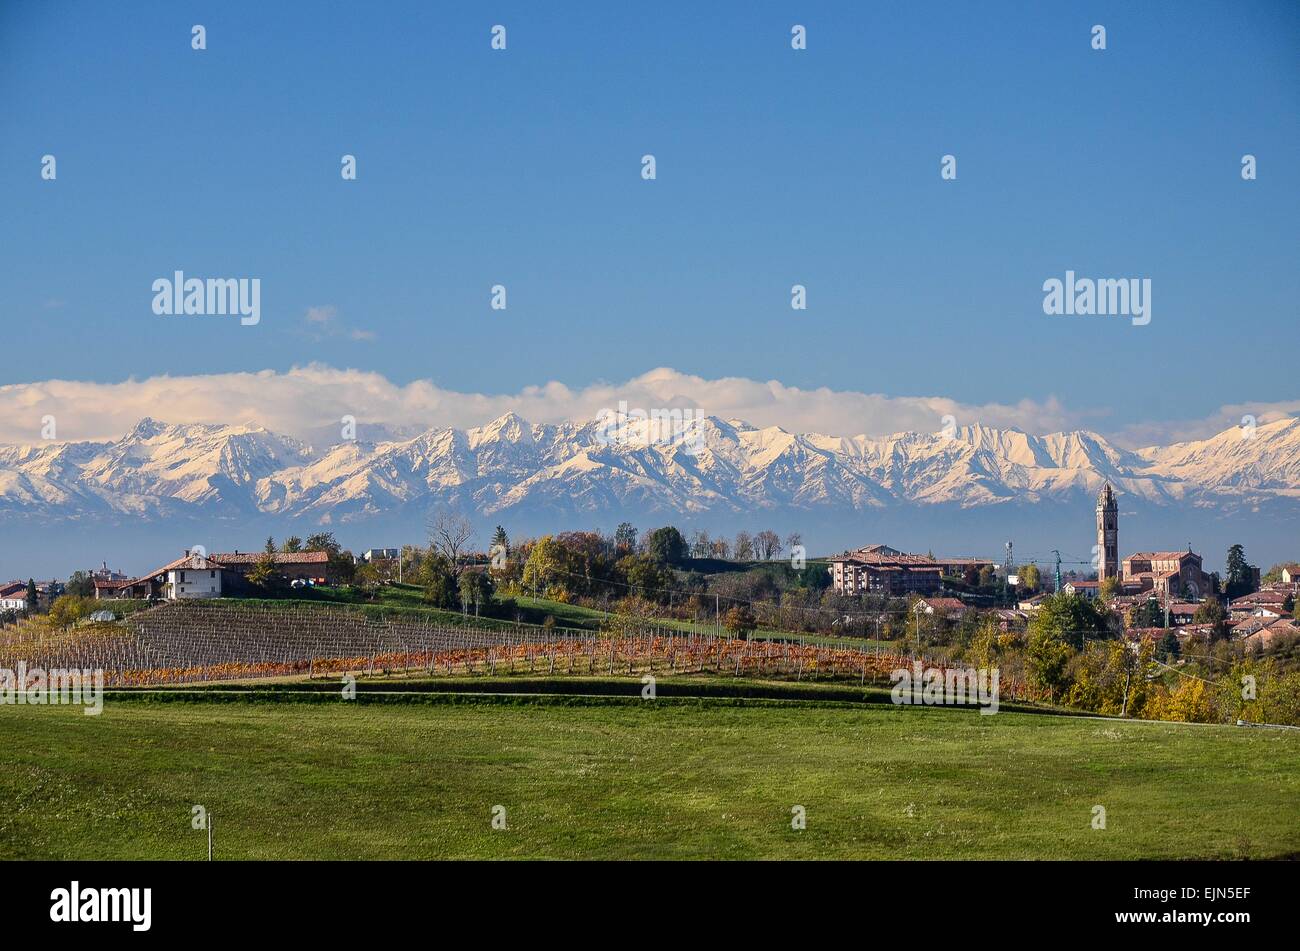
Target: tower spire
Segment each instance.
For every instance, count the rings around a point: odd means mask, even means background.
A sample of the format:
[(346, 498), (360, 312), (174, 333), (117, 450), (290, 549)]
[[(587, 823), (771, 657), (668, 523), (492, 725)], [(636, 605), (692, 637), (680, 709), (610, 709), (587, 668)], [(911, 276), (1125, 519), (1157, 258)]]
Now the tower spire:
[(1111, 485), (1108, 480), (1098, 495), (1096, 509), (1097, 541), (1094, 549), (1099, 581), (1118, 577), (1118, 510), (1117, 501)]

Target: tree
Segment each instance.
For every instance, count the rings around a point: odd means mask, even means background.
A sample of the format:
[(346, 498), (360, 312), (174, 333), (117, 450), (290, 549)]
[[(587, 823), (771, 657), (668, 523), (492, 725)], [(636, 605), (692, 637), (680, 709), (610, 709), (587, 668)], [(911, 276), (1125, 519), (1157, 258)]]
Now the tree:
[(757, 621), (749, 607), (745, 605), (738, 605), (729, 609), (724, 617), (724, 627), (738, 639), (747, 639), (749, 635), (757, 626)]
[(1049, 693), (1050, 698), (1055, 701), (1069, 683), (1068, 666), (1073, 653), (1068, 642), (1051, 628), (1036, 628), (1031, 624), (1026, 651), (1026, 669), (1032, 682)]
[(358, 566), (354, 574), (353, 584), (364, 593), (370, 594), (378, 587), (380, 580), (380, 567), (371, 561)]
[(545, 594), (552, 584), (559, 580), (566, 554), (553, 536), (547, 535), (539, 539), (530, 549), (523, 569), (522, 582), (525, 588)]
[(83, 597), (92, 597), (94, 593), (94, 586), (93, 581), (87, 573), (82, 571), (74, 571), (65, 586), (65, 594)]
[(684, 563), (688, 555), (688, 547), (686, 541), (677, 528), (670, 526), (652, 530), (645, 538), (645, 550), (648, 555), (662, 564), (676, 566)]
[(1164, 627), (1164, 613), (1158, 600), (1150, 598), (1142, 602), (1135, 604), (1130, 610), (1128, 618), (1128, 626), (1134, 628), (1153, 628)]
[(272, 554), (276, 552), (276, 545), (273, 537), (268, 535), (264, 548), (264, 553)]
[(754, 540), (755, 553), (760, 560), (772, 560), (780, 556), (782, 548), (780, 538), (773, 530), (763, 530), (755, 535)]
[(1044, 599), (1041, 608), (1031, 621), (1029, 627), (1031, 633), (1038, 631), (1051, 634), (1075, 650), (1081, 649), (1086, 639), (1105, 637), (1110, 633), (1105, 614), (1085, 598), (1077, 595), (1055, 594)]
[(490, 604), (492, 592), (490, 579), (485, 571), (468, 570), (461, 573), (458, 583), (458, 591), (463, 610), (467, 610), (470, 605), (474, 606), (476, 617), (479, 612), (480, 605)]
[(304, 550), (308, 552), (324, 552), (335, 556), (341, 551), (341, 547), (335, 538), (332, 532), (318, 532), (309, 536), (305, 544)]
[(329, 553), (328, 558), (327, 577), (337, 583), (342, 584), (348, 584), (353, 581), (357, 567), (356, 560), (350, 551), (344, 550)]
[(736, 534), (732, 549), (733, 558), (738, 561), (745, 561), (752, 560), (754, 556), (753, 543), (752, 536), (746, 531), (742, 530)]
[(462, 560), (474, 534), (472, 523), (463, 515), (448, 509), (438, 509), (428, 524), (431, 549), (439, 554), (444, 559), (453, 578), (458, 578), (463, 568)]
[(1039, 570), (1036, 564), (1031, 564), (1021, 567), (1018, 573), (1019, 581), (1019, 585), (1032, 592), (1036, 592), (1040, 588), (1041, 580)]
[(978, 576), (978, 583), (979, 587), (984, 588), (990, 587), (994, 582), (995, 574), (991, 565), (985, 565), (980, 568)]
[(504, 554), (509, 552), (509, 539), (505, 530), (501, 525), (497, 525), (492, 537), (492, 548)]
[(785, 542), (787, 551), (792, 551), (797, 547), (802, 545), (802, 538), (801, 533), (794, 531), (787, 534)]
[(34, 612), (38, 610), (39, 602), (39, 597), (37, 588), (33, 579), (29, 578), (26, 588), (25, 597), (28, 612)]
[(618, 572), (624, 576), (633, 592), (649, 600), (657, 600), (674, 588), (675, 577), (667, 565), (648, 554), (625, 555), (616, 565)]
[[(273, 557), (274, 551), (265, 551), (249, 571), (246, 577), (249, 583), (258, 588), (266, 589), (272, 586), (276, 577), (276, 563)], [(272, 542), (268, 538), (268, 543)]]
[(1160, 640), (1155, 649), (1155, 656), (1159, 659), (1163, 661), (1171, 659), (1176, 659), (1179, 655), (1181, 648), (1176, 634), (1173, 630), (1169, 630)]
[(94, 609), (94, 601), (82, 596), (66, 594), (55, 599), (49, 610), (49, 618), (52, 623), (62, 627), (70, 627), (91, 613)]
[(725, 539), (719, 538), (712, 541), (712, 554), (714, 558), (725, 560), (729, 559), (730, 555), (730, 545)]
[(691, 557), (698, 559), (702, 559), (709, 558), (712, 553), (712, 543), (708, 532), (704, 530), (697, 530), (692, 534), (691, 549)]
[(283, 543), (280, 550), (285, 553), (297, 553), (302, 551), (302, 540), (297, 536), (289, 536)]
[(1211, 598), (1199, 604), (1193, 616), (1193, 623), (1212, 625), (1209, 638), (1211, 642), (1222, 640), (1228, 636), (1228, 615), (1222, 604), (1217, 599)]
[(1122, 585), (1117, 577), (1107, 577), (1100, 582), (1099, 589), (1099, 599), (1106, 604), (1122, 593)]
[(630, 522), (623, 521), (619, 524), (614, 535), (616, 551), (620, 554), (625, 554), (634, 551), (636, 547), (638, 531)]
[(1233, 544), (1229, 549), (1227, 555), (1227, 575), (1226, 584), (1228, 598), (1240, 597), (1254, 590), (1253, 577), (1253, 566), (1249, 565), (1245, 559), (1243, 546), (1239, 544)]
[(439, 553), (431, 551), (425, 558), (420, 570), (420, 575), (424, 589), (424, 600), (435, 607), (455, 609), (458, 592), (456, 580), (446, 559)]

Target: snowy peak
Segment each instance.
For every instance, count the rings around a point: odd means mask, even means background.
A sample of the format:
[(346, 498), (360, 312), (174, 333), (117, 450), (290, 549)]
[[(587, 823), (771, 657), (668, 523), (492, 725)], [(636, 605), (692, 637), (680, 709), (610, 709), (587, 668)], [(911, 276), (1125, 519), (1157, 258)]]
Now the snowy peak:
[(895, 505), (952, 505), (961, 507), (1090, 499), (1107, 480), (1124, 493), (1158, 505), (1207, 504), (1272, 497), (1300, 505), (1300, 419), (1283, 419), (1246, 430), (1235, 428), (1205, 440), (1129, 452), (1093, 432), (1081, 431), (1040, 436), (970, 424), (939, 433), (898, 433), (883, 437), (802, 434), (685, 412), (676, 427), (637, 418), (611, 429), (608, 419), (535, 426), (512, 412), (470, 430), (435, 428), (411, 437), (374, 443), (347, 442), (319, 450), (251, 423), (239, 425), (170, 424), (146, 417), (118, 441), (0, 447), (0, 515), (35, 514), (52, 517), (110, 514), (150, 517), (220, 505), (243, 511), (348, 519), (451, 500), (486, 514), (516, 507), (578, 512), (636, 508), (684, 512), (767, 510), (784, 507), (859, 512)]

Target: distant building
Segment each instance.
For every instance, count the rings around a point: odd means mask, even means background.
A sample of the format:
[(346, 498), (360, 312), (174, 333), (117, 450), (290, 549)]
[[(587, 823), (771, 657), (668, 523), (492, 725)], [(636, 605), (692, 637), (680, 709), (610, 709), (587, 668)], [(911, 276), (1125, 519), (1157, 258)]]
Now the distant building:
[(367, 549), (361, 556), (362, 561), (369, 563), (379, 560), (397, 560), (400, 554), (400, 549), (396, 548)]
[(1099, 596), (1100, 582), (1096, 581), (1070, 581), (1062, 583), (1062, 593), (1080, 596), (1090, 601), (1097, 600)]
[(246, 577), (258, 563), (269, 557), (277, 577), (292, 584), (326, 584), (332, 580), (328, 552), (266, 553), (245, 553), (237, 552), (205, 555), (187, 549), (181, 558), (134, 579), (122, 580), (97, 579), (93, 581), (95, 599), (142, 599), (159, 598), (170, 600), (236, 596), (248, 593), (251, 587)]
[[(334, 581), (329, 565), (329, 555), (325, 552), (300, 552), (290, 553), (278, 552), (269, 554), (276, 575), (288, 581), (299, 579), (316, 584), (328, 584)], [(265, 553), (236, 552), (230, 553), (214, 553), (208, 557), (242, 579), (263, 559), (269, 556)]]
[(1123, 584), (1126, 591), (1150, 591), (1160, 595), (1176, 596), (1185, 599), (1198, 599), (1210, 590), (1210, 578), (1202, 571), (1202, 557), (1189, 549), (1185, 551), (1141, 552), (1134, 554), (1123, 560)]
[(129, 580), (129, 576), (117, 570), (109, 569), (106, 562), (102, 562), (100, 568), (94, 568), (87, 572), (87, 576), (92, 582), (100, 580), (109, 581), (124, 581)]
[(166, 575), (161, 595), (168, 600), (184, 600), (222, 597), (223, 583), (229, 570), (213, 559), (197, 554), (188, 554), (160, 569), (155, 574)]
[(914, 610), (918, 609), (928, 615), (937, 615), (944, 618), (951, 619), (960, 617), (969, 607), (958, 599), (947, 597), (933, 597), (918, 600), (914, 606)]
[[(1242, 639), (1243, 646), (1249, 649), (1256, 648), (1263, 649), (1272, 648), (1279, 639), (1286, 638), (1300, 637), (1300, 624), (1288, 619), (1277, 619), (1269, 620), (1265, 619), (1263, 623), (1248, 631), (1241, 631), (1245, 635)], [(1238, 630), (1234, 628), (1234, 635)]]
[(896, 597), (911, 594), (928, 595), (940, 590), (942, 578), (946, 575), (961, 575), (969, 568), (981, 569), (987, 566), (992, 570), (994, 562), (983, 559), (959, 558), (938, 559), (923, 555), (908, 554), (882, 544), (875, 544), (829, 559), (833, 587), (837, 593), (849, 595), (876, 594)]
[(1033, 613), (1040, 610), (1044, 601), (1049, 595), (1041, 593), (1029, 598), (1018, 602), (1017, 606), (1020, 611), (1025, 612)]
[(1300, 585), (1300, 564), (1283, 565), (1282, 572), (1282, 583), (1289, 585)]
[(29, 606), (27, 600), (27, 587), (26, 582), (14, 581), (0, 586), (0, 610), (14, 610), (19, 611), (28, 610)]

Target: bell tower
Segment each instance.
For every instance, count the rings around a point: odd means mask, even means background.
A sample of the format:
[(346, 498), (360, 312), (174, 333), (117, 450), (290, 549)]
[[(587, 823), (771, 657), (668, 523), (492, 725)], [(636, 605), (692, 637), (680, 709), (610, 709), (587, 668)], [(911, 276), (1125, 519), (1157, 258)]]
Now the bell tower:
[(1107, 482), (1099, 494), (1096, 507), (1098, 570), (1098, 580), (1102, 581), (1108, 578), (1117, 578), (1119, 574), (1118, 543), (1118, 506), (1111, 484)]

